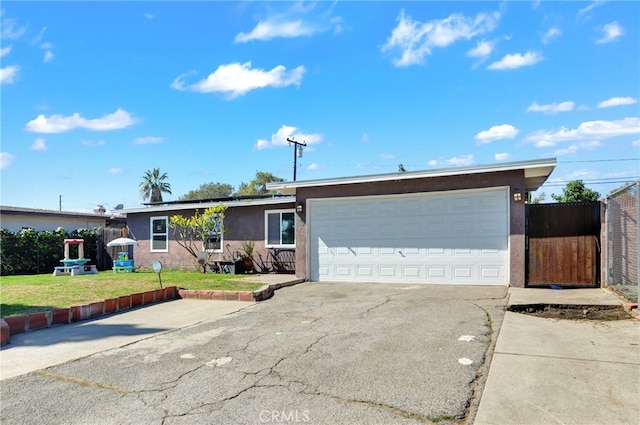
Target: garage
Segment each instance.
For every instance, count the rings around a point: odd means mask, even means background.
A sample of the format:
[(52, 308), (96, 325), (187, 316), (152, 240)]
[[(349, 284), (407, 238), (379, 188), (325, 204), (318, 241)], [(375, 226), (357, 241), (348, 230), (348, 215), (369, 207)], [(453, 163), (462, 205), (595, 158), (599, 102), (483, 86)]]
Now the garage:
[(543, 185), (557, 165), (554, 158), (536, 160), (379, 174), (325, 178), (313, 180), (269, 183), (266, 188), (282, 195), (295, 195), (295, 240), (296, 276), (311, 281), (415, 283), (430, 284), (525, 286), (527, 265), (526, 260), (526, 202), (529, 195)]
[(308, 246), (309, 276), (311, 281), (450, 284), (473, 285), (507, 285), (509, 273), (509, 218), (508, 187), (390, 195), (311, 199), (307, 200), (309, 233)]

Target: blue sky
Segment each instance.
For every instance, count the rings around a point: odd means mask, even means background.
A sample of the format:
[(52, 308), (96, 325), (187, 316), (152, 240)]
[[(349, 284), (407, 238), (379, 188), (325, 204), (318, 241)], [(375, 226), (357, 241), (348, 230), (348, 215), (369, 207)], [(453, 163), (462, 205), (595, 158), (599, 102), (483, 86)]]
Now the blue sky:
[(293, 148), (285, 141), (288, 137), (308, 144), (298, 164), (297, 180), (396, 172), (400, 163), (409, 171), (557, 157), (558, 165), (547, 184), (536, 193), (559, 193), (566, 182), (579, 178), (604, 195), (624, 182), (640, 178), (640, 2), (260, 2), (3, 2), (1, 6), (1, 200), (1, 205), (58, 209), (61, 194), (64, 211), (92, 211), (95, 205), (137, 207), (143, 202), (137, 188), (145, 171), (157, 167), (168, 174), (173, 194), (164, 197), (171, 201), (209, 181), (237, 185), (251, 180), (257, 171), (267, 171), (291, 181), (293, 175)]

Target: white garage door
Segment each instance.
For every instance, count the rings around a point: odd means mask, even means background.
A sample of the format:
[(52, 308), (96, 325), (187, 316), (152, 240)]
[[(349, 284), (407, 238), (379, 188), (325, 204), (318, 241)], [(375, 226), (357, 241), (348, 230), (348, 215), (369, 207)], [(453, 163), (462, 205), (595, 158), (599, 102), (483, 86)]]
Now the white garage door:
[(309, 216), (310, 280), (315, 281), (344, 281), (418, 283), (480, 285), (506, 285), (508, 269), (508, 197), (506, 188), (497, 189), (364, 197), (309, 200)]

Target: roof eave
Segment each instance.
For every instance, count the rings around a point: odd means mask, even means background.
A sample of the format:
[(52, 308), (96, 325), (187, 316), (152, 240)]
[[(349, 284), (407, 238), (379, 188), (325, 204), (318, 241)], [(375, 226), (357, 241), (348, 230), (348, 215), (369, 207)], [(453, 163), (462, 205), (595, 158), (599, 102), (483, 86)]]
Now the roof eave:
[(531, 191), (535, 190), (541, 186), (555, 168), (557, 162), (555, 158), (548, 159), (514, 162), (488, 166), (484, 165), (420, 171), (348, 177), (289, 182), (276, 182), (267, 184), (267, 189), (279, 191), (283, 194), (295, 194), (297, 188), (352, 184), (400, 180), (454, 176), (468, 174), (475, 174), (519, 170), (525, 170), (526, 190)]
[(272, 205), (276, 205), (295, 202), (295, 197), (278, 197), (274, 198), (255, 200), (244, 200), (221, 202), (200, 202), (188, 204), (174, 204), (168, 205), (150, 206), (142, 208), (135, 208), (123, 210), (121, 211), (125, 214), (146, 213), (154, 212), (152, 213), (167, 211), (190, 210), (200, 209), (200, 210), (219, 205), (230, 207), (265, 206)]

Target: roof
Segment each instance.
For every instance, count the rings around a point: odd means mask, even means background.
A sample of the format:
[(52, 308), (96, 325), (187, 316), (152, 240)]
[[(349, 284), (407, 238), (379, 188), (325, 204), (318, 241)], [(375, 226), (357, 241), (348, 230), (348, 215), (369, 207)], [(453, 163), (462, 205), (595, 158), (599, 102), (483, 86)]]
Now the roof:
[(9, 206), (0, 206), (0, 214), (7, 215), (36, 215), (40, 216), (63, 217), (76, 218), (109, 220), (120, 219), (124, 220), (124, 217), (116, 215), (89, 213), (76, 212), (41, 209)]
[(279, 191), (283, 194), (295, 194), (297, 188), (301, 188), (378, 182), (454, 176), (467, 175), (519, 170), (523, 170), (525, 177), (525, 190), (529, 192), (537, 190), (547, 179), (556, 166), (557, 162), (555, 158), (505, 163), (493, 165), (482, 165), (407, 172), (399, 172), (383, 174), (336, 178), (288, 182), (279, 182), (267, 183), (267, 189)]
[(216, 206), (221, 204), (228, 207), (238, 207), (257, 206), (285, 204), (295, 202), (295, 196), (285, 195), (266, 195), (268, 196), (248, 197), (217, 198), (206, 200), (176, 201), (172, 202), (166, 202), (155, 204), (151, 204), (145, 207), (122, 210), (123, 214), (152, 213), (181, 210), (204, 209)]

